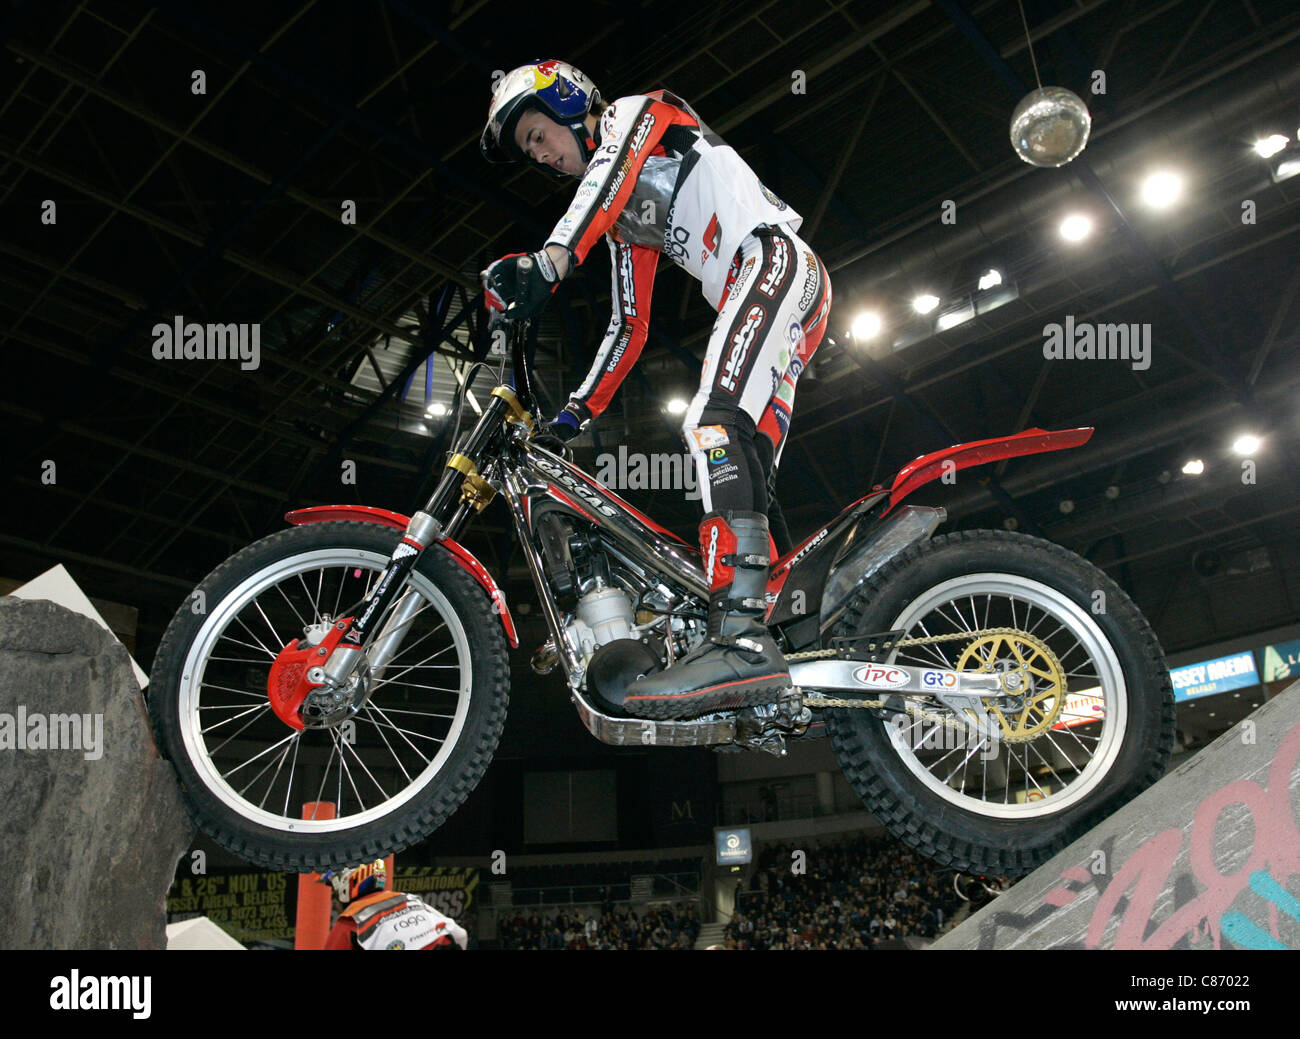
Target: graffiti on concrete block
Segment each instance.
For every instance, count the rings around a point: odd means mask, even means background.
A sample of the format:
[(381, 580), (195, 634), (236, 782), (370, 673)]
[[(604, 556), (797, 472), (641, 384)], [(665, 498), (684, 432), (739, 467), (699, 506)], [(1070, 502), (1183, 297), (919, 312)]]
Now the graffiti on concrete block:
[[(1222, 949), (1224, 938), (1234, 946), (1255, 949), (1290, 949), (1278, 930), (1283, 915), (1300, 924), (1300, 900), (1285, 887), (1291, 877), (1300, 875), (1300, 835), (1291, 793), (1293, 773), (1300, 784), (1300, 723), (1288, 730), (1272, 760), (1265, 786), (1247, 779), (1228, 782), (1207, 795), (1196, 805), (1190, 828), (1169, 828), (1148, 838), (1110, 874), (1094, 874), (1083, 864), (1069, 866), (1060, 875), (1061, 884), (1046, 892), (1029, 913), (995, 913), (981, 928), (979, 946), (990, 949), (1003, 928), (1022, 933), (1045, 923), (1055, 913), (1093, 890), (1096, 901), (1084, 936), (1073, 948), (1170, 949), (1207, 945)], [(1231, 855), (1216, 857), (1216, 837), (1223, 822), (1232, 842)], [(1101, 846), (1113, 863), (1113, 837)], [(1190, 869), (1175, 870), (1185, 849)], [(1231, 859), (1236, 868), (1220, 871), (1225, 859)], [(1172, 889), (1172, 912), (1162, 910)], [(1113, 937), (1106, 939), (1116, 920)]]

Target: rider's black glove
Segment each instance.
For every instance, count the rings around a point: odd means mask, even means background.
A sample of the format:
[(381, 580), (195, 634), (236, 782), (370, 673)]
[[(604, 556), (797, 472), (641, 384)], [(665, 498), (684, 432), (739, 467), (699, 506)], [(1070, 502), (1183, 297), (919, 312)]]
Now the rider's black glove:
[(565, 442), (574, 438), (580, 433), (584, 420), (580, 413), (579, 405), (570, 402), (547, 427), (547, 432)]
[(526, 319), (534, 316), (542, 310), (560, 280), (554, 264), (544, 249), (532, 254), (510, 254), (493, 262), (481, 275), (485, 291), (485, 303), (489, 310), (504, 311), (513, 304), (508, 314), (509, 318)]
[(551, 452), (566, 458), (571, 458), (571, 454), (566, 444), (580, 433), (582, 423), (580, 406), (571, 402), (541, 431), (533, 437), (533, 443)]

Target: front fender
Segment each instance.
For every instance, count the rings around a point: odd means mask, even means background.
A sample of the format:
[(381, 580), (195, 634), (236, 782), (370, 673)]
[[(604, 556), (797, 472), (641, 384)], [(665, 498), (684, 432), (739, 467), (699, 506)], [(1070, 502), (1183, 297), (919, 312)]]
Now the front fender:
[[(293, 510), (284, 517), (290, 524), (297, 525), (319, 522), (342, 521), (356, 521), (373, 523), (404, 531), (409, 527), (410, 517), (389, 510), (358, 505), (330, 505)], [(493, 603), (493, 611), (499, 614), (506, 635), (512, 648), (518, 647), (519, 642), (515, 625), (504, 596), (492, 576), (474, 555), (453, 539), (445, 538), (437, 543), (446, 547), (458, 564), (484, 588)]]

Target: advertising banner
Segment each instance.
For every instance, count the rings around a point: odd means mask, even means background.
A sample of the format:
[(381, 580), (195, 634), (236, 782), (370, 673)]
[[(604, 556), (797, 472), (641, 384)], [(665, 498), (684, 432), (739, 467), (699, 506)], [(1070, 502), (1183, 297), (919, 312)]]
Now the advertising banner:
[[(294, 935), (294, 917), (291, 907), (291, 894), (297, 890), (285, 874), (253, 871), (214, 871), (201, 875), (179, 874), (169, 891), (166, 902), (167, 922), (172, 923), (200, 916), (207, 917), (238, 941), (246, 944), (257, 940), (292, 939)], [(183, 857), (182, 868), (187, 864)]]
[(429, 906), (460, 922), (475, 903), (476, 891), (480, 878), (478, 869), (458, 867), (404, 866), (396, 865), (393, 888), (402, 892), (416, 894)]
[(1288, 642), (1269, 646), (1263, 650), (1263, 681), (1268, 682), (1300, 678), (1300, 639)]
[(749, 828), (715, 830), (717, 865), (739, 865), (749, 863), (752, 858), (752, 843)]
[(1192, 665), (1172, 669), (1170, 673), (1176, 702), (1257, 685), (1260, 681), (1252, 651), (1239, 653)]

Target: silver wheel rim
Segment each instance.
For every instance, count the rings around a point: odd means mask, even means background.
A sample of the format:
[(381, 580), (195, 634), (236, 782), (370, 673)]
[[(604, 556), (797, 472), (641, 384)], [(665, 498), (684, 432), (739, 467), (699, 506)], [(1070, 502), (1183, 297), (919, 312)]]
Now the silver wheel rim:
[[(992, 572), (964, 575), (939, 584), (909, 603), (890, 624), (912, 638), (972, 628), (999, 626), (994, 617), (1009, 607), (1027, 632), (1045, 640), (1057, 653), (1067, 677), (1068, 693), (1058, 724), (1027, 743), (998, 744), (996, 757), (986, 739), (938, 736), (939, 748), (931, 750), (924, 743), (937, 728), (932, 724), (884, 725), (891, 745), (908, 771), (930, 790), (956, 807), (988, 817), (1023, 820), (1055, 815), (1089, 796), (1109, 773), (1119, 753), (1127, 726), (1128, 698), (1124, 674), (1113, 645), (1090, 615), (1064, 593), (1019, 575)], [(889, 662), (951, 669), (964, 643), (954, 642), (896, 650)], [(1085, 715), (1073, 698), (1083, 694), (1100, 697), (1101, 714), (1091, 709)], [(1013, 801), (1012, 776), (1018, 769), (1023, 772), (1024, 804)], [(1000, 792), (987, 781), (992, 766), (996, 785), (998, 764), (1007, 769), (1008, 777)], [(1087, 761), (1075, 775), (1059, 756), (1076, 766), (1086, 750)], [(966, 792), (980, 778), (981, 796)], [(960, 745), (947, 749), (943, 739)], [(948, 713), (940, 704), (937, 713)]]
[[(345, 608), (362, 597), (347, 589), (350, 573), (356, 589), (368, 588), (389, 562), (386, 553), (351, 548), (306, 551), (278, 560), (246, 578), (217, 604), (200, 628), (185, 658), (178, 696), (180, 728), (186, 755), (205, 787), (228, 809), (248, 821), (284, 833), (324, 834), (350, 830), (386, 817), (425, 791), (441, 772), (462, 735), (469, 709), (472, 679), (468, 640), (463, 624), (443, 592), (416, 570), (406, 585), (423, 599), (418, 617), (437, 625), (424, 636), (414, 621), (400, 650), (372, 688), (370, 702), (355, 719), (354, 744), (340, 728), (296, 732), (271, 715), (265, 681), (275, 654), (289, 639), (302, 636), (301, 628), (280, 631), (284, 641), (276, 644), (267, 628), (276, 631), (267, 604), (284, 599), (271, 610), (292, 611), (300, 621)], [(208, 680), (212, 663), (238, 659), (215, 656), (219, 643), (222, 651), (250, 654), (245, 666), (254, 672), (262, 664), (260, 689), (255, 683), (228, 686)], [(278, 731), (273, 741), (235, 768), (224, 768), (214, 756), (252, 725), (260, 731)], [(305, 739), (317, 741), (311, 752), (329, 747), (320, 783), (303, 783), (300, 790), (318, 796), (295, 796), (293, 782)], [(407, 687), (419, 687), (439, 710), (413, 712), (405, 707), (385, 706), (385, 697)], [(379, 752), (386, 748), (397, 768), (388, 782), (374, 772), (389, 766), (361, 759), (357, 750), (367, 729), (367, 739)], [(292, 816), (308, 801), (335, 801), (338, 812), (336, 819), (305, 819)], [(440, 631), (447, 645), (414, 665), (402, 659), (406, 652)], [(287, 766), (283, 800), (268, 811), (266, 803)], [(437, 676), (437, 686), (402, 678), (413, 670)], [(232, 699), (204, 703), (204, 691), (216, 688)], [(257, 780), (271, 772), (265, 796), (255, 804)], [(329, 577), (337, 576), (338, 590), (331, 600)], [(310, 613), (312, 588), (316, 587), (315, 616)], [(246, 617), (265, 619), (260, 631)], [(211, 722), (201, 711), (212, 711), (217, 720)], [(411, 721), (417, 715), (440, 721)], [(425, 724), (423, 732), (408, 726)], [(237, 729), (216, 732), (229, 724)]]

